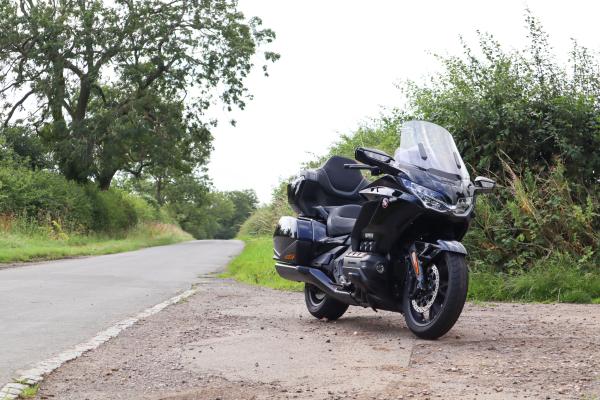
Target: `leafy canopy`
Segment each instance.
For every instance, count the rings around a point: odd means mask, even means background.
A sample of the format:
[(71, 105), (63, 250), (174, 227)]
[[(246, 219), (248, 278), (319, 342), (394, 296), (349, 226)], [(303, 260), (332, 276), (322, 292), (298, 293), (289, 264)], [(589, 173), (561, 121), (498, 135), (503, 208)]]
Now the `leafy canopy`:
[[(61, 172), (68, 178), (83, 182), (93, 177), (106, 188), (117, 171), (143, 171), (146, 167), (159, 165), (180, 168), (176, 161), (178, 157), (185, 159), (187, 170), (203, 162), (210, 147), (209, 120), (203, 115), (207, 108), (218, 100), (229, 107), (244, 107), (248, 95), (243, 81), (253, 66), (252, 58), (260, 44), (271, 42), (275, 36), (271, 30), (261, 28), (261, 19), (253, 18), (247, 21), (234, 0), (118, 0), (107, 2), (96, 0), (0, 0), (0, 114), (4, 126), (11, 124), (27, 126), (43, 139)], [(279, 55), (268, 51), (263, 53), (267, 61), (275, 61)]]

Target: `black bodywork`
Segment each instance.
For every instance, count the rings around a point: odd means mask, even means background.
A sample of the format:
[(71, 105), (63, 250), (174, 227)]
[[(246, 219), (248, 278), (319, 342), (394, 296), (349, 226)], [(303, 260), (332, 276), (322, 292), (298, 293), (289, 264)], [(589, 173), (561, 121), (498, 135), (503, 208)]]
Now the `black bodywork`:
[[(427, 180), (430, 187), (435, 188), (452, 203), (462, 196), (473, 195), (474, 187), (462, 187), (460, 191), (445, 177), (418, 170), (389, 165), (385, 162), (379, 163), (357, 149), (356, 158), (369, 165), (360, 165), (354, 160), (335, 156), (318, 169), (303, 171), (298, 178), (288, 185), (288, 201), (299, 217), (282, 217), (274, 234), (274, 254), (277, 272), (286, 279), (310, 283), (329, 295), (348, 304), (400, 312), (402, 308), (402, 295), (410, 264), (408, 256), (410, 250), (417, 251), (420, 260), (425, 261), (442, 251), (467, 254), (460, 241), (467, 231), (472, 217), (472, 208), (463, 215), (458, 216), (452, 213), (441, 213), (423, 206), (422, 201), (406, 187), (407, 180), (422, 183)], [(358, 169), (368, 169), (379, 178), (369, 183)]]

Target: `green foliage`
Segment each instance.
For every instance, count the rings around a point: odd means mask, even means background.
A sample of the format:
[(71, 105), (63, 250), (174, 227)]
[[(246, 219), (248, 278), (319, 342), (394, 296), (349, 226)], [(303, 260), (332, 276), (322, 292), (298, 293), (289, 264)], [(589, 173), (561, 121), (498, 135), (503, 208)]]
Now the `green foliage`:
[(137, 211), (141, 209), (144, 215), (150, 210), (140, 207), (143, 200), (136, 201), (135, 204), (131, 201), (132, 197), (119, 190), (98, 191), (94, 186), (87, 186), (87, 193), (92, 205), (92, 210), (93, 222), (90, 229), (97, 232), (109, 232), (115, 234), (126, 230), (136, 225), (139, 221)]
[(546, 34), (537, 20), (528, 12), (526, 19), (529, 41), (528, 47), (519, 51), (506, 51), (490, 34), (479, 34), (479, 48), (474, 50), (465, 43), (463, 56), (438, 57), (443, 67), (442, 72), (432, 77), (430, 84), (409, 83), (407, 90), (411, 113), (416, 117), (440, 124), (452, 133), (464, 159), (476, 171), (489, 171), (501, 176), (504, 172), (499, 155), (507, 154), (521, 172), (528, 169), (535, 173), (545, 172), (557, 156), (564, 160), (565, 176), (572, 181), (593, 185), (600, 176), (600, 153), (591, 150), (600, 148), (600, 77), (598, 73), (599, 60), (594, 53), (574, 42), (567, 67), (557, 64)]
[(350, 158), (354, 158), (355, 149), (359, 147), (376, 148), (386, 152), (392, 156), (399, 145), (398, 125), (401, 119), (399, 115), (392, 118), (384, 116), (368, 125), (361, 126), (356, 131), (349, 134), (342, 134), (339, 140), (330, 147), (326, 155), (315, 160), (307, 164), (308, 167), (315, 168), (319, 166), (329, 158), (334, 155), (344, 156)]
[(61, 221), (62, 225), (71, 230), (84, 230), (91, 229), (94, 222), (93, 209), (86, 190), (83, 186), (68, 181), (60, 175), (46, 171), (34, 171), (24, 168), (0, 167), (0, 214), (18, 216), (27, 219), (33, 219), (47, 226), (52, 220)]
[(174, 177), (166, 177), (159, 179), (127, 179), (119, 183), (123, 190), (133, 192), (137, 194), (136, 198), (143, 198), (152, 203), (160, 206), (160, 210), (166, 213), (184, 229), (198, 239), (229, 239), (235, 237), (243, 221), (247, 219), (251, 212), (256, 209), (257, 200), (256, 193), (252, 190), (221, 192), (215, 191), (206, 177), (189, 174), (180, 174)]
[(34, 398), (36, 396), (39, 389), (39, 384), (36, 384), (32, 386), (27, 386), (22, 392), (20, 395), (20, 398), (26, 399), (30, 398)]
[(240, 229), (240, 227), (257, 208), (258, 199), (254, 190), (245, 190), (243, 191), (232, 191), (223, 193), (224, 197), (221, 201), (230, 201), (233, 206), (233, 212), (225, 218), (222, 217), (219, 222), (220, 227), (218, 231), (215, 231), (214, 238), (221, 239), (227, 239), (234, 238)]
[(576, 303), (589, 303), (596, 299), (600, 298), (600, 272), (597, 268), (586, 271), (581, 269), (571, 255), (566, 253), (556, 252), (546, 259), (536, 262), (528, 271), (522, 271), (511, 274), (476, 269), (471, 271), (469, 286), (469, 298), (474, 300), (493, 301), (550, 301)]
[(21, 221), (29, 221), (38, 225), (52, 227), (57, 231), (72, 232), (103, 232), (118, 235), (134, 227), (139, 223), (163, 220), (163, 214), (157, 209), (141, 198), (117, 189), (102, 191), (92, 184), (82, 185), (67, 180), (59, 174), (43, 170), (34, 171), (23, 167), (7, 166), (0, 166), (0, 215), (10, 219), (17, 219)]
[(5, 163), (14, 163), (18, 165), (22, 165), (34, 170), (38, 169), (51, 168), (50, 158), (44, 145), (38, 135), (24, 127), (10, 127), (0, 128), (0, 141), (2, 141), (2, 146), (0, 146), (0, 160)]
[(249, 284), (265, 286), (277, 289), (292, 290), (300, 291), (303, 287), (303, 284), (283, 279), (276, 273), (273, 260), (272, 236), (259, 236), (257, 237), (243, 237), (245, 246), (241, 254), (236, 257), (227, 267), (227, 272), (222, 276), (235, 278), (235, 279)]
[[(0, 108), (3, 126), (13, 125), (37, 133), (47, 147), (45, 153), (68, 179), (85, 182), (92, 177), (105, 190), (117, 171), (129, 171), (138, 176), (147, 168), (161, 174), (171, 170), (188, 173), (205, 162), (210, 146), (209, 128), (216, 122), (207, 118), (204, 111), (218, 100), (230, 109), (235, 106), (243, 108), (249, 96), (243, 82), (253, 67), (254, 56), (261, 45), (272, 42), (275, 36), (271, 30), (262, 28), (262, 21), (256, 17), (248, 19), (239, 11), (237, 2), (228, 0), (167, 2), (139, 0), (108, 2), (97, 0), (75, 1), (32, 1), (0, 0), (0, 98), (3, 102)], [(266, 62), (274, 61), (280, 56), (267, 50), (263, 55)]]
[(465, 243), (470, 251), (472, 268), (499, 271), (513, 274), (532, 268), (537, 264), (553, 257), (557, 254), (569, 254), (567, 266), (578, 271), (597, 270), (600, 263), (600, 198), (596, 192), (581, 194), (582, 201), (577, 201), (565, 176), (562, 162), (557, 162), (547, 176), (537, 176), (527, 170), (523, 177), (517, 175), (506, 162), (504, 166), (508, 177), (495, 195), (480, 196), (477, 201), (476, 218), (469, 233), (465, 239)]

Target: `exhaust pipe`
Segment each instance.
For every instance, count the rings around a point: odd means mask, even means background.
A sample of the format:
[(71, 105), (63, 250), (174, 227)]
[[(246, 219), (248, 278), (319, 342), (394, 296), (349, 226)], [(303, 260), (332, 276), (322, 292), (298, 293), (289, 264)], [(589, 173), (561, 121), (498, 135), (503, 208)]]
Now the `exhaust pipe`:
[(329, 296), (347, 304), (354, 305), (360, 305), (352, 296), (349, 292), (340, 289), (327, 275), (317, 268), (312, 268), (304, 266), (298, 266), (276, 263), (275, 268), (279, 275), (283, 278), (289, 280), (308, 283), (313, 285)]

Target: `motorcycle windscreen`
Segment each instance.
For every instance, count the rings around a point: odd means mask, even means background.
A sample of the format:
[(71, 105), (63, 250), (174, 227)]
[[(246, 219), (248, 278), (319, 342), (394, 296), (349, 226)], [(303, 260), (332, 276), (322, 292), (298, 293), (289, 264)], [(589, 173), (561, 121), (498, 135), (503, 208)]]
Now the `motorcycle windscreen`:
[(459, 184), (470, 182), (470, 178), (466, 167), (459, 153), (451, 134), (445, 129), (435, 124), (424, 121), (410, 121), (403, 124), (400, 129), (400, 147), (396, 150), (394, 158), (400, 168), (409, 166), (421, 170), (446, 180), (455, 181)]

